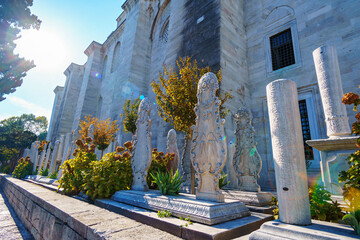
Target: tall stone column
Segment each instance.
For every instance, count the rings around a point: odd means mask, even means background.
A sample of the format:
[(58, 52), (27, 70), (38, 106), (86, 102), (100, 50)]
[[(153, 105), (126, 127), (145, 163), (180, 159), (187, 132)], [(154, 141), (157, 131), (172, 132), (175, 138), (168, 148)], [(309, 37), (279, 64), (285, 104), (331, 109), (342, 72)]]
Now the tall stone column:
[(138, 118), (136, 124), (136, 132), (134, 136), (133, 146), (133, 156), (131, 160), (131, 164), (133, 172), (133, 181), (131, 189), (133, 190), (144, 191), (148, 190), (148, 187), (146, 179), (151, 164), (152, 158), (151, 130), (151, 118), (150, 120), (151, 103), (148, 98), (144, 98), (141, 102), (139, 106), (138, 113)]
[(338, 61), (336, 48), (334, 46), (330, 46), (326, 45), (318, 48), (313, 51), (313, 55), (315, 66), (324, 112), (327, 129), (327, 135), (331, 138), (347, 135), (351, 133), (350, 129), (346, 110), (345, 106), (341, 101), (343, 94), (342, 84), (341, 79), (339, 66)]
[(311, 224), (310, 206), (309, 203), (307, 178), (300, 116), (298, 104), (298, 97), (296, 83), (290, 80), (282, 79), (271, 82), (266, 87), (270, 124), (272, 147), (276, 178), (277, 194), (279, 205), (279, 220), (285, 223), (299, 225), (307, 225)]

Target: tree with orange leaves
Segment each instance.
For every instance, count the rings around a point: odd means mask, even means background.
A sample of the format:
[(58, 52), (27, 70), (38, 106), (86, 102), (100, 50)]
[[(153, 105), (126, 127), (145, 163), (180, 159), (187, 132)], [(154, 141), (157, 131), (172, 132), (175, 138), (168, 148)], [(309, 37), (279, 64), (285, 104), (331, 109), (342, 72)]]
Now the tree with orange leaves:
[[(79, 133), (82, 140), (89, 143), (91, 142), (96, 145), (96, 148), (101, 151), (101, 157), (103, 156), (103, 152), (110, 144), (110, 143), (115, 141), (115, 136), (117, 131), (119, 131), (119, 127), (116, 120), (111, 122), (110, 119), (102, 120), (98, 119), (89, 115), (85, 116), (85, 120), (80, 120), (79, 128), (80, 127)], [(93, 140), (89, 135), (89, 129), (92, 124), (94, 125), (94, 133)]]

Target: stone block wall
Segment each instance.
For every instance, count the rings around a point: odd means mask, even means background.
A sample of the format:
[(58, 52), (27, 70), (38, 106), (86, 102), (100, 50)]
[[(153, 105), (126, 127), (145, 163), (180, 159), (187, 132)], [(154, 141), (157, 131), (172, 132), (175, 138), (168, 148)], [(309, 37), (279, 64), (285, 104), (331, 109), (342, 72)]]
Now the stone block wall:
[(123, 216), (73, 198), (65, 196), (37, 185), (21, 180), (12, 178), (4, 174), (0, 174), (0, 189), (4, 194), (8, 201), (23, 224), (36, 240), (60, 239), (69, 240), (78, 240), (86, 239), (90, 240), (105, 239), (168, 239), (178, 239), (175, 236)]

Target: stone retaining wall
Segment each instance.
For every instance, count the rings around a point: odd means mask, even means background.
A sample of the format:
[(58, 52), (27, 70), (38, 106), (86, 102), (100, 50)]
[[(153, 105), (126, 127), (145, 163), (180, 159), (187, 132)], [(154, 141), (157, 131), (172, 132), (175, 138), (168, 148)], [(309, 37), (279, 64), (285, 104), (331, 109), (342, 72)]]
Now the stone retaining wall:
[(6, 197), (20, 219), (35, 239), (105, 239), (109, 238), (114, 239), (130, 239), (134, 238), (139, 239), (147, 238), (158, 239), (177, 239), (177, 237), (167, 233), (106, 210), (90, 204), (57, 193), (36, 185), (1, 174), (0, 175), (0, 188)]

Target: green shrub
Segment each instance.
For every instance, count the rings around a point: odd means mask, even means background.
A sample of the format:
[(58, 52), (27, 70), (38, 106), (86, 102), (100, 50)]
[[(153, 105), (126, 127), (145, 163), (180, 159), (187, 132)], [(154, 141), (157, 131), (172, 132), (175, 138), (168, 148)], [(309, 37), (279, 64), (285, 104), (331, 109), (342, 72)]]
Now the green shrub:
[[(341, 171), (339, 174), (339, 183), (344, 182), (343, 191), (344, 200), (348, 207), (347, 211), (350, 212), (342, 218), (346, 223), (351, 225), (355, 232), (360, 236), (360, 226), (359, 228), (360, 220), (360, 152), (359, 150), (347, 157), (347, 162), (349, 165), (349, 169), (346, 171)], [(350, 92), (345, 94), (342, 99), (342, 103), (348, 105), (353, 105), (353, 110), (357, 112), (357, 108), (360, 103), (359, 95)], [(357, 121), (352, 124), (352, 134), (359, 136), (360, 134), (360, 113), (356, 113), (355, 117)], [(360, 149), (360, 138), (357, 138), (355, 145)]]
[(33, 165), (31, 162), (29, 157), (24, 158), (20, 158), (18, 161), (18, 164), (12, 173), (13, 177), (21, 179), (26, 177), (27, 175), (31, 175), (32, 173)]
[(51, 173), (48, 177), (48, 178), (53, 179), (57, 179), (58, 173), (56, 172)]
[(273, 207), (273, 215), (275, 220), (279, 218), (279, 213), (278, 202), (277, 198), (273, 196), (271, 201), (270, 203), (270, 207)]
[[(332, 201), (330, 197), (331, 193), (327, 191), (322, 187), (318, 185), (315, 185), (309, 188), (310, 209), (311, 213), (311, 218), (317, 220), (332, 222), (338, 222), (344, 215), (341, 210), (337, 201)], [(273, 197), (270, 206), (275, 208), (273, 210), (274, 219), (279, 219), (279, 213), (278, 202), (277, 198)]]
[(221, 177), (219, 179), (219, 188), (221, 189), (225, 186), (231, 182), (229, 181), (226, 182), (226, 178), (229, 176), (222, 171), (221, 172)]
[(171, 211), (167, 210), (162, 210), (158, 211), (158, 214), (157, 214), (159, 218), (168, 218), (172, 216), (172, 215)]
[(356, 210), (360, 210), (360, 152), (359, 150), (347, 157), (347, 161), (350, 166), (348, 170), (346, 171), (341, 171), (339, 174), (339, 182), (343, 182), (344, 184), (343, 191), (344, 199), (349, 208), (349, 212), (353, 212)]
[(156, 183), (162, 195), (175, 195), (179, 193), (181, 185), (183, 181), (181, 175), (180, 177), (178, 169), (174, 175), (170, 172), (161, 173), (163, 172), (159, 170), (155, 173), (153, 172), (149, 174), (152, 178), (154, 183)]
[(343, 218), (344, 222), (352, 226), (357, 235), (360, 235), (360, 210), (355, 210), (355, 211), (345, 215)]
[(154, 148), (152, 152), (152, 162), (148, 171), (147, 179), (147, 183), (150, 189), (158, 189), (158, 187), (156, 183), (155, 183), (150, 175), (150, 173), (154, 174), (154, 175), (159, 171), (161, 171), (164, 175), (169, 169), (169, 164), (167, 163), (173, 159), (175, 155), (173, 154), (168, 154), (170, 153), (165, 154), (162, 152), (158, 152), (157, 148)]
[[(118, 153), (114, 152), (106, 154), (100, 161), (95, 161), (90, 164), (90, 170), (87, 172), (85, 180), (84, 187), (85, 194), (93, 199), (100, 198), (106, 198), (112, 196), (116, 191), (123, 190), (127, 190), (131, 188), (132, 181), (133, 177), (132, 175), (131, 160), (131, 152), (129, 148), (125, 152), (123, 147), (117, 147)], [(121, 155), (120, 152), (124, 152)]]
[(74, 154), (75, 158), (67, 160), (59, 167), (63, 170), (61, 179), (59, 180), (59, 184), (58, 189), (63, 188), (63, 193), (70, 195), (74, 195), (78, 194), (83, 190), (83, 186), (85, 182), (84, 178), (90, 170), (91, 166), (90, 163), (98, 160), (94, 152), (95, 150), (95, 145), (89, 146), (79, 139), (75, 142), (79, 148), (75, 149)]
[(49, 172), (49, 170), (47, 167), (44, 171), (44, 169), (41, 169), (40, 174), (42, 176), (48, 176)]
[(311, 215), (312, 219), (331, 222), (338, 222), (338, 220), (342, 218), (344, 214), (342, 213), (338, 203), (337, 202), (337, 201), (334, 202), (331, 198), (331, 193), (325, 190), (322, 186), (317, 185), (313, 185), (309, 190), (310, 205)]
[(0, 167), (0, 171), (1, 173), (10, 174), (11, 167), (10, 164), (6, 164), (8, 165), (3, 165)]

